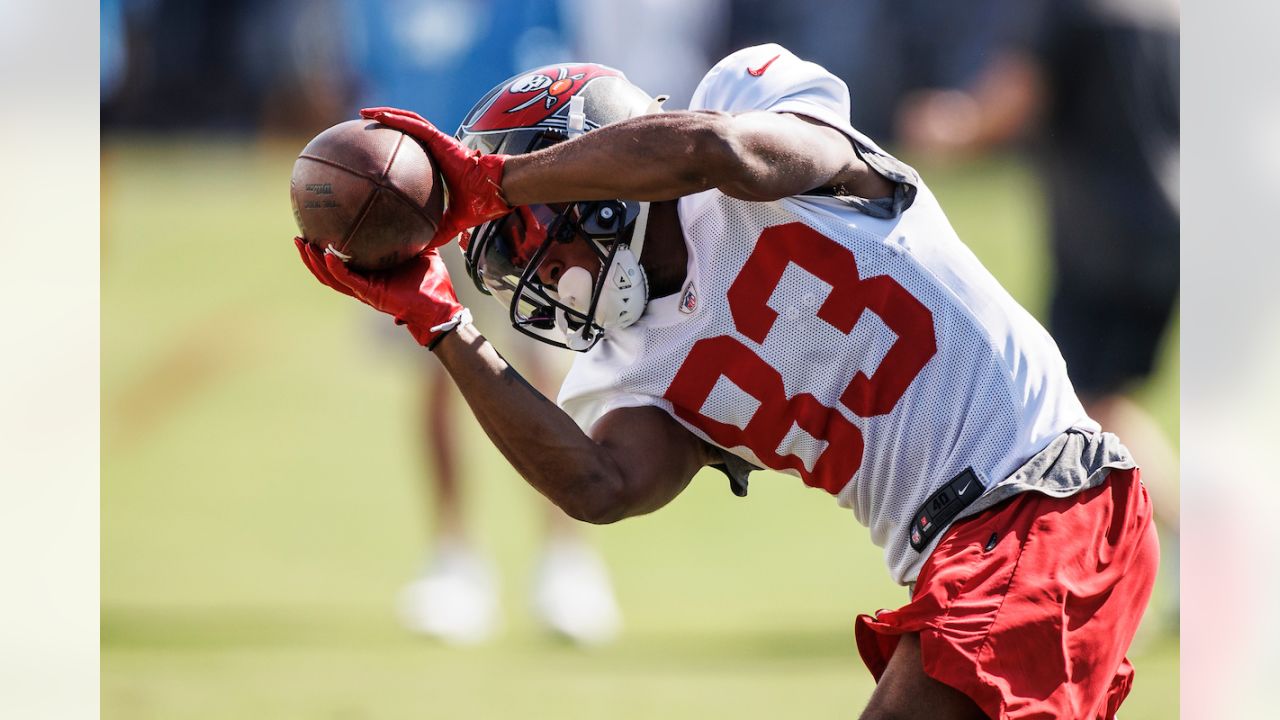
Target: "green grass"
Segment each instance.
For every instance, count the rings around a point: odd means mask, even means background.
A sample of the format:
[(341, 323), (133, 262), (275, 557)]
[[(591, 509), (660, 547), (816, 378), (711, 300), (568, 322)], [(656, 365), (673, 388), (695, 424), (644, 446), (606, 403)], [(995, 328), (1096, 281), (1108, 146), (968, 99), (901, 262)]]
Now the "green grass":
[[(476, 535), (502, 569), (506, 631), (491, 645), (463, 650), (443, 648), (402, 633), (392, 617), (393, 597), (419, 563), (425, 534), (415, 408), (421, 363), (410, 342), (387, 340), (358, 305), (316, 285), (295, 259), (286, 187), (294, 146), (107, 141), (103, 160), (102, 709), (103, 718), (584, 718), (854, 716), (873, 687), (853, 648), (853, 615), (903, 603), (904, 591), (891, 584), (863, 529), (823, 494), (777, 474), (758, 478), (747, 501), (731, 497), (721, 476), (707, 471), (671, 507), (651, 516), (588, 531), (610, 560), (626, 619), (626, 634), (613, 646), (583, 653), (542, 636), (526, 616), (526, 590), (542, 523), (534, 498), (460, 409), (458, 420), (467, 443), (469, 511)], [(998, 163), (940, 174), (931, 181), (961, 232), (1021, 300), (1034, 309), (1043, 304), (1043, 242), (1031, 232), (1038, 211), (1026, 173), (1014, 165)], [(1169, 718), (1177, 714), (1177, 640), (1158, 634), (1133, 657), (1140, 675), (1125, 718)], [(1146, 396), (1176, 432), (1176, 364), (1168, 363)]]

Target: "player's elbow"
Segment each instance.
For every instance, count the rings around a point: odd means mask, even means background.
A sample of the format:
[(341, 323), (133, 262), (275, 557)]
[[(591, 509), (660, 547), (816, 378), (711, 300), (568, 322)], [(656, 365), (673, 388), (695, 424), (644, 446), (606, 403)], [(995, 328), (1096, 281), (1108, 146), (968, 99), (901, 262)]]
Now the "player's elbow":
[(579, 506), (573, 509), (564, 508), (567, 514), (574, 520), (595, 525), (603, 525), (612, 524), (629, 516), (616, 506), (602, 505), (598, 506), (584, 507)]
[(603, 503), (592, 504), (580, 503), (568, 503), (560, 506), (568, 516), (577, 521), (597, 525), (605, 525), (614, 523), (629, 516), (620, 505)]
[(598, 525), (611, 524), (629, 516), (627, 502), (621, 479), (605, 473), (589, 473), (572, 485), (573, 491), (560, 498), (554, 498), (555, 504), (569, 516), (577, 521)]

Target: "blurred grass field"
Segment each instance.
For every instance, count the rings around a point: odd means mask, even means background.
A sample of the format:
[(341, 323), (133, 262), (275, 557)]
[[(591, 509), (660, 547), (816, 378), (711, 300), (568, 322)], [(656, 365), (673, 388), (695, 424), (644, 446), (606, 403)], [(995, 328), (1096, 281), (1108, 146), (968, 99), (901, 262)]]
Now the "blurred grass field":
[[(745, 501), (730, 496), (722, 476), (707, 470), (669, 507), (654, 515), (590, 531), (611, 563), (627, 628), (618, 644), (584, 652), (543, 637), (528, 619), (526, 592), (542, 523), (532, 495), (460, 408), (458, 421), (467, 440), (469, 510), (480, 544), (494, 555), (502, 573), (506, 631), (491, 645), (451, 650), (406, 634), (394, 622), (393, 596), (417, 568), (427, 535), (417, 438), (418, 358), (406, 334), (399, 346), (376, 331), (363, 307), (315, 284), (295, 258), (286, 184), (297, 145), (107, 139), (102, 158), (102, 717), (135, 720), (185, 718), (736, 718), (855, 717), (873, 688), (853, 646), (853, 615), (903, 603), (905, 591), (891, 584), (863, 528), (826, 496), (782, 475), (759, 476)], [(960, 232), (1015, 296), (1037, 312), (1043, 307), (1046, 271), (1033, 178), (1015, 163), (994, 161), (964, 170), (921, 168)], [(1155, 632), (1132, 654), (1139, 678), (1122, 714), (1128, 720), (1178, 716), (1178, 641), (1172, 633)], [(1140, 395), (1177, 438), (1177, 332), (1169, 339), (1160, 375)]]

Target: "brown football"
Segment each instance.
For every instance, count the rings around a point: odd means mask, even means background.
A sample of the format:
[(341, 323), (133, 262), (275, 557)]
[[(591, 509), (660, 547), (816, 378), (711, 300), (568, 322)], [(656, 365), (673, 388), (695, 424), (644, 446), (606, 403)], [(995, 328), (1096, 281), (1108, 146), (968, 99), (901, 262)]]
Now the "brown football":
[(440, 222), (443, 208), (443, 184), (428, 154), (414, 138), (376, 122), (362, 119), (344, 122), (325, 130), (308, 143), (297, 158), (292, 171), (290, 193), (295, 218), (304, 240), (320, 248), (331, 248), (353, 268), (368, 271), (386, 270), (424, 251)]

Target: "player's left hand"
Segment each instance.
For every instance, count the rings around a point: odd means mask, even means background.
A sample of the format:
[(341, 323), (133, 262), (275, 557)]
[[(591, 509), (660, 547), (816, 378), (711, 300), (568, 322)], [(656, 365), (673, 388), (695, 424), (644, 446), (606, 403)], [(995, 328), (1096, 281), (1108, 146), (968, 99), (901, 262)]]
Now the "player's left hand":
[(321, 250), (299, 238), (294, 239), (303, 262), (315, 277), (323, 284), (394, 317), (397, 324), (405, 325), (418, 343), (431, 349), (439, 338), (470, 318), (468, 311), (458, 301), (449, 275), (437, 251), (432, 249), (391, 270), (365, 275), (348, 268), (336, 254)]
[(411, 111), (387, 107), (361, 109), (360, 115), (401, 131), (423, 142), (439, 169), (449, 192), (449, 199), (441, 222), (428, 247), (435, 247), (445, 244), (460, 234), (485, 222), (504, 216), (512, 211), (502, 194), (501, 184), (506, 155), (498, 154), (483, 154), (476, 150), (468, 150), (454, 138), (442, 132), (426, 119)]

